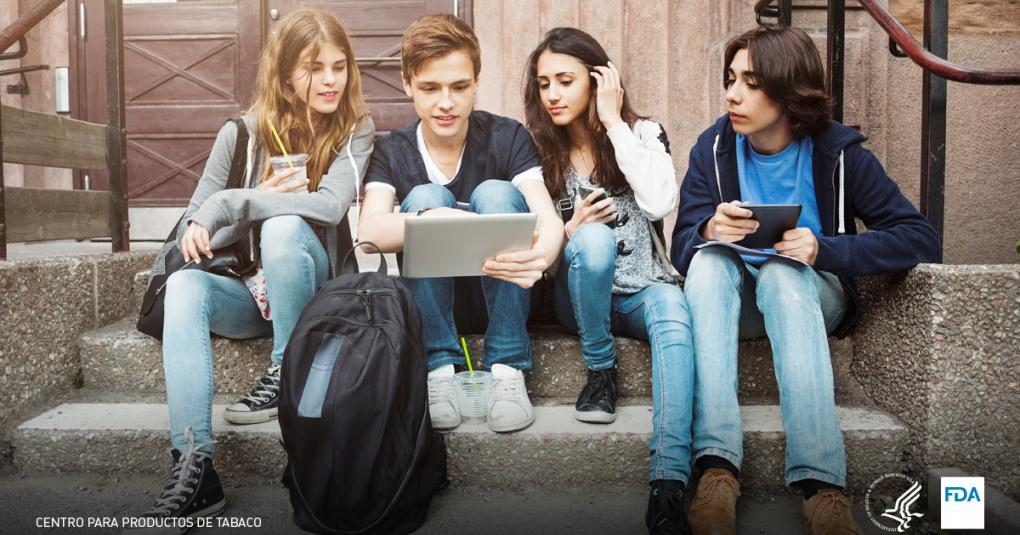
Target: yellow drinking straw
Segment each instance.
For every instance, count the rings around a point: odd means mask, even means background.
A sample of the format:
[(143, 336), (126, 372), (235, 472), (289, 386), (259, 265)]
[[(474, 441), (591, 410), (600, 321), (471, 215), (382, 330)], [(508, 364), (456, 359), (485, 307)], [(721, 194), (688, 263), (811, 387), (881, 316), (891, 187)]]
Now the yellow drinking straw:
[(474, 371), (472, 365), (465, 339), (464, 337), (460, 337), (461, 344), (464, 352), (468, 368), (471, 376), (473, 376)]
[(272, 123), (268, 123), (272, 134), (283, 154), (287, 159), (288, 167), (294, 168), (293, 163), (290, 161), (289, 156), (275, 127)]

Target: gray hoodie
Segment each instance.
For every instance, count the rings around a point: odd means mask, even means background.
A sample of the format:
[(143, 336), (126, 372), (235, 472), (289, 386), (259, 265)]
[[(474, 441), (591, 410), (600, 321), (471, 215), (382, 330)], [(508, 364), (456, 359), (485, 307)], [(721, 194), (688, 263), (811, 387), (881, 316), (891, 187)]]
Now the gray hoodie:
[(363, 176), (374, 145), (375, 126), (369, 116), (346, 143), (342, 145), (322, 178), (316, 191), (309, 193), (276, 193), (257, 190), (260, 170), (264, 168), (266, 152), (257, 142), (254, 113), (242, 118), (249, 131), (244, 187), (235, 189), (225, 189), (237, 137), (237, 129), (233, 122), (226, 123), (218, 133), (202, 176), (186, 210), (177, 234), (178, 247), (189, 222), (194, 221), (210, 231), (210, 247), (216, 249), (249, 237), (249, 232), (256, 223), (275, 216), (296, 215), (303, 217), (314, 226), (325, 227), (325, 245), (331, 265), (331, 273), (337, 274), (338, 254), (347, 252), (336, 251), (338, 226), (345, 216)]

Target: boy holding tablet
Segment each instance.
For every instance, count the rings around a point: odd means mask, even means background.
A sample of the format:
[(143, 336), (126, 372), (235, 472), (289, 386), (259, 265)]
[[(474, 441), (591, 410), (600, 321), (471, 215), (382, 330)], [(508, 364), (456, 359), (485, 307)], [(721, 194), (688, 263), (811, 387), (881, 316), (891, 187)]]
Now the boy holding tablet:
[[(691, 152), (689, 168), (682, 185), (678, 221), (673, 235), (671, 261), (686, 278), (685, 290), (692, 318), (696, 370), (693, 436), (694, 458), (703, 475), (688, 515), (695, 535), (735, 533), (735, 502), (740, 493), (737, 477), (743, 456), (741, 423), (737, 392), (737, 338), (767, 335), (771, 342), (786, 438), (786, 482), (804, 492), (803, 512), (811, 534), (860, 534), (843, 491), (846, 474), (846, 455), (836, 411), (827, 334), (844, 335), (856, 317), (857, 288), (852, 277), (910, 269), (920, 262), (941, 262), (941, 246), (936, 232), (905, 198), (872, 153), (860, 145), (866, 138), (855, 130), (829, 120), (832, 103), (825, 90), (822, 62), (813, 43), (803, 30), (785, 27), (758, 27), (730, 41), (724, 52), (727, 114), (701, 135)], [(756, 231), (758, 224), (738, 201), (760, 204), (800, 204), (802, 208), (796, 229), (787, 230), (774, 250), (803, 261), (806, 265), (779, 258), (742, 258), (725, 246), (695, 247), (711, 240), (735, 242)], [(858, 236), (854, 218), (861, 219), (869, 231)]]
[[(365, 180), (365, 197), (361, 208), (359, 240), (375, 242), (385, 253), (403, 250), (404, 226), (406, 218), (469, 212), (485, 214), (533, 212), (538, 215), (538, 229), (531, 249), (497, 256), (482, 266), (486, 276), (462, 279), (446, 278), (405, 279), (423, 318), (424, 337), (429, 356), (430, 415), (437, 429), (455, 428), (461, 420), (453, 379), (455, 363), (465, 362), (457, 336), (459, 322), (466, 331), (485, 331), (485, 360), (493, 375), (487, 421), (493, 431), (506, 432), (526, 428), (535, 418), (521, 371), (532, 366), (532, 352), (526, 328), (530, 288), (559, 255), (564, 228), (544, 185), (540, 164), (529, 132), (517, 121), (473, 109), (481, 64), (478, 39), (466, 23), (448, 14), (419, 17), (406, 31), (401, 44), (401, 65), (404, 90), (412, 98), (419, 120), (378, 139)], [(393, 213), (394, 201), (400, 204), (400, 213)]]

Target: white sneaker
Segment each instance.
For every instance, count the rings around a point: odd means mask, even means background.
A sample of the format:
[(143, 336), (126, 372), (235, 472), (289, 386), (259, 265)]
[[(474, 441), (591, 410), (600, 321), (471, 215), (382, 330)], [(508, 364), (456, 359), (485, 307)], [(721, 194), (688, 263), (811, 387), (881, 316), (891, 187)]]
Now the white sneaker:
[(453, 377), (439, 376), (430, 376), (428, 380), (429, 408), (433, 428), (439, 430), (445, 430), (457, 427), (461, 422), (461, 417), (457, 392)]
[(489, 397), (488, 413), (487, 418), (489, 428), (496, 432), (510, 432), (523, 429), (531, 425), (534, 421), (534, 411), (528, 396), (522, 371), (500, 364), (495, 364), (491, 367), (492, 377), (492, 385)]

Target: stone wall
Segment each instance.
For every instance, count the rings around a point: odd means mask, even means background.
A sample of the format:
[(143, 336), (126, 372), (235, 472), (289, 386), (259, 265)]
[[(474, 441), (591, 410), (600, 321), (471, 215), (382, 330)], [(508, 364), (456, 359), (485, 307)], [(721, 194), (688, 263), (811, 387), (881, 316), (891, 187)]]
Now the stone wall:
[(1016, 499), (1020, 497), (1020, 470), (1016, 462), (1020, 439), (1020, 266), (960, 266), (922, 265), (908, 274), (862, 279), (863, 314), (854, 335), (854, 359), (851, 370), (871, 399), (911, 427), (910, 464), (919, 472), (932, 467), (954, 466), (987, 479), (989, 484)]
[(78, 382), (81, 368), (78, 352), (79, 337), (86, 331), (98, 328), (135, 313), (139, 300), (134, 279), (136, 274), (149, 268), (156, 254), (152, 252), (139, 252), (19, 261), (0, 261), (0, 437), (6, 428), (29, 410), (64, 394)]

